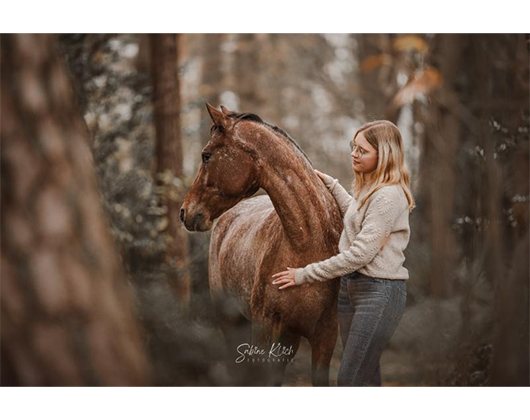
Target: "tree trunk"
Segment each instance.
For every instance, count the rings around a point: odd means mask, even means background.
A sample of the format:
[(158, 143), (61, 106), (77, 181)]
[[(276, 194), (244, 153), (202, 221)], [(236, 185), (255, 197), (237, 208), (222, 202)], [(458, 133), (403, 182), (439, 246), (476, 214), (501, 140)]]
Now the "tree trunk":
[(201, 38), (201, 49), (203, 53), (201, 59), (201, 68), (200, 93), (201, 99), (204, 103), (200, 104), (201, 119), (200, 126), (200, 139), (201, 147), (208, 143), (210, 136), (211, 119), (205, 107), (205, 103), (209, 103), (216, 107), (220, 105), (220, 94), (224, 91), (223, 80), (221, 45), (224, 41), (225, 35), (221, 34), (204, 34)]
[[(493, 355), (490, 384), (496, 386), (530, 386), (529, 351), (529, 215), (528, 208), (529, 186), (529, 148), (528, 137), (530, 114), (529, 62), (528, 35), (475, 35), (473, 55), (476, 68), (471, 79), (474, 83), (472, 91), (480, 92), (474, 99), (477, 112), (477, 126), (482, 121), (482, 129), (479, 134), (484, 151), (486, 172), (484, 176), (486, 183), (483, 193), (483, 211), (488, 224), (486, 228), (484, 244), (485, 256), (485, 272), (495, 290)], [(489, 126), (483, 123), (490, 120)], [(477, 89), (479, 82), (482, 89)]]
[(189, 256), (187, 236), (179, 220), (179, 213), (182, 201), (173, 182), (175, 178), (182, 179), (183, 174), (182, 163), (183, 158), (180, 132), (178, 58), (177, 35), (164, 34), (151, 36), (151, 48), (153, 87), (154, 115), (156, 131), (156, 169), (159, 185), (164, 186), (165, 192), (162, 196), (163, 203), (167, 208), (167, 228), (166, 232), (169, 236), (166, 254), (166, 261), (170, 266), (175, 267), (179, 277), (174, 281), (180, 302), (187, 305), (190, 300), (190, 289)]
[(429, 291), (432, 296), (442, 298), (452, 296), (455, 291), (453, 273), (456, 266), (457, 244), (453, 230), (451, 229), (454, 210), (456, 179), (456, 161), (460, 131), (460, 123), (458, 115), (458, 103), (455, 93), (455, 81), (460, 70), (460, 56), (462, 49), (462, 41), (458, 35), (440, 35), (435, 41), (433, 57), (439, 57), (439, 63), (435, 63), (444, 80), (444, 85), (430, 96), (431, 105), (423, 118), (425, 129), (423, 166), (420, 170), (422, 174), (420, 178), (429, 184), (420, 183), (420, 194), (425, 198), (426, 216), (429, 223), (429, 235), (431, 246), (431, 263), (429, 277)]
[(55, 38), (43, 35), (2, 35), (1, 112), (1, 164), (2, 197), (1, 210), (2, 247), (1, 254), (1, 333), (2, 385), (148, 385), (149, 370), (138, 326), (133, 314), (132, 299), (101, 205), (85, 126), (77, 109), (71, 86), (63, 65), (57, 57)]
[(358, 42), (358, 54), (361, 70), (359, 74), (360, 80), (359, 85), (360, 89), (359, 93), (364, 103), (364, 114), (367, 121), (373, 120), (384, 119), (386, 115), (386, 111), (391, 97), (395, 92), (396, 88), (393, 76), (393, 67), (390, 65), (394, 59), (391, 48), (391, 35), (385, 34), (366, 34), (357, 36)]

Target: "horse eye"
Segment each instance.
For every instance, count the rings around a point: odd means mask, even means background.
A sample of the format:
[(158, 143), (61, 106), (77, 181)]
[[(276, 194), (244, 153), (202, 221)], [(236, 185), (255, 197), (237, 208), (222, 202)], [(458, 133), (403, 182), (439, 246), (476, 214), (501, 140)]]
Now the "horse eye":
[(207, 152), (203, 152), (202, 155), (202, 161), (203, 163), (207, 163), (211, 156), (211, 153)]

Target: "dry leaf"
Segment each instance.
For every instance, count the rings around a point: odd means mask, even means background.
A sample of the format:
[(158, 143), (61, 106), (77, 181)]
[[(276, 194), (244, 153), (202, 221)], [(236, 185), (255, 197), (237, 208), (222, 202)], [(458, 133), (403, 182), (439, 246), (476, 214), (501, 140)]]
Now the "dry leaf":
[(384, 54), (373, 55), (369, 56), (362, 60), (360, 67), (362, 72), (367, 73), (372, 71), (384, 65), (389, 65), (392, 63), (392, 59), (390, 55), (382, 53)]
[(432, 67), (427, 67), (420, 71), (416, 72), (412, 78), (403, 88), (398, 91), (393, 100), (393, 105), (398, 108), (411, 103), (420, 96), (428, 94), (442, 85), (443, 78), (440, 72), (436, 69)]
[(426, 41), (422, 38), (416, 35), (402, 35), (404, 36), (399, 36), (394, 40), (393, 45), (395, 50), (403, 52), (416, 51), (423, 54), (427, 53), (428, 49), (428, 45)]

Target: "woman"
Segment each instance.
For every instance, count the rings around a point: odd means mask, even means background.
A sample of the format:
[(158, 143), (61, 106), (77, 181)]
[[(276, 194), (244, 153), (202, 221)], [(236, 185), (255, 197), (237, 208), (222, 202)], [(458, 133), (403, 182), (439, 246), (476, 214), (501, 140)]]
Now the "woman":
[(379, 360), (383, 350), (394, 332), (405, 309), (407, 269), (403, 265), (405, 259), (404, 252), (409, 240), (409, 213), (415, 206), (409, 185), (409, 175), (404, 163), (403, 144), (399, 129), (390, 121), (375, 121), (363, 125), (355, 134), (351, 143), (354, 178), (352, 197), (333, 177), (316, 171), (339, 205), (345, 226), (339, 241), (339, 254), (325, 260), (309, 264), (301, 268), (291, 268), (273, 275), (273, 284), (278, 285), (280, 290), (306, 283), (340, 278), (340, 289), (338, 301), (338, 317), (343, 349), (343, 354), (338, 376), (338, 386), (381, 385)]

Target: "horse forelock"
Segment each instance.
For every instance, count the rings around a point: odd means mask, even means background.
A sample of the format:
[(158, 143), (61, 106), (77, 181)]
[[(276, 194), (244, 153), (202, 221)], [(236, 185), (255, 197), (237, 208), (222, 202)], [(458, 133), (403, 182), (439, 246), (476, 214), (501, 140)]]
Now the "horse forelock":
[(240, 121), (249, 121), (257, 123), (271, 130), (276, 134), (278, 134), (281, 139), (288, 142), (296, 148), (304, 157), (307, 161), (311, 168), (313, 166), (311, 161), (295, 140), (283, 129), (264, 120), (256, 114), (250, 113), (240, 113), (232, 112), (228, 114), (228, 117), (235, 119), (236, 123)]

